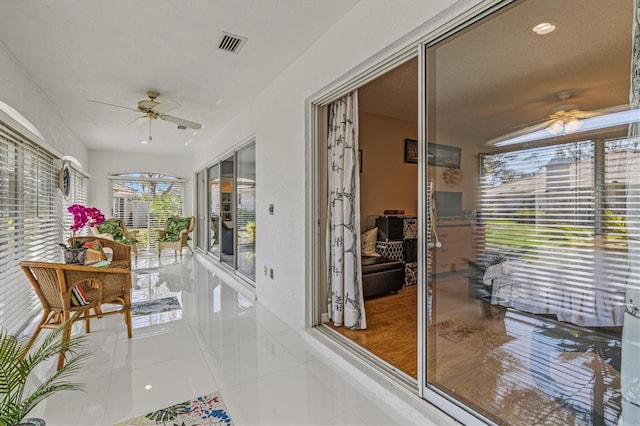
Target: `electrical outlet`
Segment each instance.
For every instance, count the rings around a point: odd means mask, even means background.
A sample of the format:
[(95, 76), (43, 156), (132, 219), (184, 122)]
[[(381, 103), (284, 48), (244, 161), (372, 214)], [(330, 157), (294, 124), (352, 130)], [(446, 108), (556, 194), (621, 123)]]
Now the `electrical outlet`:
[(273, 279), (274, 273), (273, 269), (271, 269), (273, 268), (269, 269), (269, 275), (270, 279)]
[(263, 270), (264, 272), (264, 276), (267, 277), (268, 275), (269, 269), (268, 271), (268, 267), (269, 266), (265, 265)]

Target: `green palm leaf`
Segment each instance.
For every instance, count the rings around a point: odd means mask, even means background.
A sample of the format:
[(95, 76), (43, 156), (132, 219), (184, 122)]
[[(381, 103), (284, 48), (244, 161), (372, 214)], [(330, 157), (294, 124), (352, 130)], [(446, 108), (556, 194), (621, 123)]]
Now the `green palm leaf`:
[[(61, 334), (65, 327), (70, 326), (75, 319), (74, 317), (37, 341), (34, 347), (28, 348), (28, 338), (13, 336), (5, 330), (0, 330), (0, 426), (10, 426), (17, 425), (36, 405), (49, 396), (59, 391), (66, 390), (84, 390), (83, 385), (66, 380), (81, 368), (82, 362), (92, 354), (78, 351), (84, 340), (84, 336), (71, 338), (68, 342), (62, 343)], [(26, 389), (27, 380), (37, 366), (50, 359), (58, 356), (59, 352), (64, 350), (66, 359), (62, 368), (43, 381), (34, 389)], [(27, 356), (22, 355), (28, 351)]]

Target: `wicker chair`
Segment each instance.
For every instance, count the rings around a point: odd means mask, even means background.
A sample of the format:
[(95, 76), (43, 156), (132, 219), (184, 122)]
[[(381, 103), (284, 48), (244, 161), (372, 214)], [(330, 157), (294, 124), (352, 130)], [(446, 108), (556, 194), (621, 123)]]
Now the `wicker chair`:
[[(131, 271), (130, 266), (125, 265), (101, 268), (81, 265), (28, 261), (24, 261), (19, 264), (35, 291), (42, 305), (43, 313), (39, 323), (27, 346), (27, 351), (33, 343), (43, 328), (55, 328), (70, 318), (75, 318), (74, 322), (81, 319), (85, 319), (85, 332), (90, 333), (90, 318), (123, 313), (127, 329), (128, 338), (132, 336), (130, 307), (131, 303), (130, 295), (131, 289)], [(75, 307), (72, 301), (72, 289), (77, 286), (81, 286), (88, 304)], [(104, 303), (120, 304), (123, 309), (103, 313), (100, 306)], [(62, 342), (68, 342), (71, 335), (71, 323), (62, 333)], [(60, 352), (56, 368), (61, 369), (64, 362), (64, 352)], [(91, 308), (96, 313), (90, 314)]]
[(187, 246), (193, 255), (193, 251), (188, 243), (190, 233), (194, 230), (196, 223), (195, 217), (186, 217), (172, 216), (167, 219), (164, 229), (156, 231), (158, 235), (158, 257), (160, 257), (162, 250), (166, 248), (173, 248), (175, 254), (180, 253), (180, 257), (182, 260), (182, 248)]
[(138, 230), (128, 230), (124, 221), (119, 218), (109, 218), (102, 224), (95, 227), (90, 227), (90, 230), (93, 235), (97, 237), (116, 241), (131, 246), (131, 251), (134, 255), (137, 262), (137, 238)]

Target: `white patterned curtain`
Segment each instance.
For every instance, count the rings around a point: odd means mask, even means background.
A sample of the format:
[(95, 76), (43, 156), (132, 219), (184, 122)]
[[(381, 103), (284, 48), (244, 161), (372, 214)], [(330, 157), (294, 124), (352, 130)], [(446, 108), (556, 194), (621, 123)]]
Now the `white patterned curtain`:
[(367, 329), (362, 286), (360, 232), (360, 197), (358, 163), (358, 113), (357, 90), (331, 103), (329, 109), (328, 154), (328, 198), (327, 237), (328, 293), (328, 309), (329, 317), (335, 325), (355, 329)]
[[(637, 180), (637, 171), (640, 166), (639, 161), (634, 161), (630, 166), (627, 193), (627, 208), (628, 252), (630, 268), (625, 298), (625, 309), (622, 339), (621, 381), (622, 403), (622, 414), (620, 424), (631, 425), (640, 425), (640, 234), (640, 184)], [(640, 109), (640, 0), (633, 0), (633, 22), (630, 94), (630, 109)], [(629, 138), (640, 138), (639, 122), (630, 124), (628, 134)]]

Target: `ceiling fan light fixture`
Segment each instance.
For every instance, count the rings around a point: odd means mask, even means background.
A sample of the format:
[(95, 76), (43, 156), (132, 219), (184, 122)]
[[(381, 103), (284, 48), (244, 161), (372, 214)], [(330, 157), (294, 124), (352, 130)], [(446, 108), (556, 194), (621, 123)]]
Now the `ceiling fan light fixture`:
[(564, 129), (565, 133), (572, 133), (577, 131), (582, 127), (582, 123), (581, 120), (575, 117), (570, 117), (566, 122), (564, 126)]
[(564, 125), (563, 121), (560, 119), (553, 121), (546, 129), (548, 132), (554, 135), (560, 134), (563, 131)]
[(556, 24), (550, 21), (545, 21), (537, 24), (533, 26), (532, 31), (538, 35), (544, 35), (548, 34), (552, 32), (557, 28)]
[(146, 140), (140, 140), (139, 142), (142, 144), (147, 144), (150, 143)]

